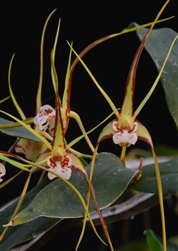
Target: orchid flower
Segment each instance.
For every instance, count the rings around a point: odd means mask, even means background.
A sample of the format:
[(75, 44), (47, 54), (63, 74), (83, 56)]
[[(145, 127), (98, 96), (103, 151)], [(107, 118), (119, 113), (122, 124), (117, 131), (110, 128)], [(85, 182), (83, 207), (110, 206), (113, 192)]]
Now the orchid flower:
[(114, 143), (120, 145), (122, 148), (121, 159), (125, 164), (125, 158), (126, 148), (136, 143), (138, 139), (144, 141), (150, 145), (152, 152), (155, 165), (155, 170), (157, 181), (159, 198), (161, 215), (163, 236), (163, 241), (164, 251), (166, 251), (166, 240), (165, 221), (163, 201), (163, 197), (161, 179), (157, 160), (151, 136), (146, 127), (137, 120), (136, 118), (143, 107), (150, 97), (154, 90), (157, 85), (166, 63), (171, 52), (173, 46), (178, 36), (174, 39), (159, 73), (155, 81), (150, 90), (146, 96), (138, 107), (134, 113), (133, 110), (133, 101), (135, 84), (136, 74), (138, 63), (145, 44), (153, 28), (159, 17), (165, 8), (169, 1), (168, 0), (161, 9), (158, 14), (155, 20), (144, 37), (136, 53), (134, 58), (128, 75), (123, 103), (119, 112), (114, 104), (105, 91), (101, 87), (93, 75), (84, 62), (81, 58), (81, 55), (78, 55), (70, 45), (74, 53), (82, 64), (86, 70), (97, 87), (103, 95), (111, 107), (116, 116), (116, 118), (112, 121), (106, 125), (99, 136), (93, 157), (92, 161), (91, 172), (90, 176), (92, 177), (92, 174), (97, 150), (100, 143), (102, 141), (109, 138), (112, 138)]

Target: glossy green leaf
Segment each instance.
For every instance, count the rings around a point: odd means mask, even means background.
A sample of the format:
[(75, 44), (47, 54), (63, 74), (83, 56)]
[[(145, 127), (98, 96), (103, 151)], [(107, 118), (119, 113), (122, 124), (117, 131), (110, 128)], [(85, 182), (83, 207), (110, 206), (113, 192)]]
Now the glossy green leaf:
[[(178, 40), (176, 40), (176, 41), (165, 67), (161, 77), (161, 82), (164, 89), (165, 94), (169, 110), (178, 128), (178, 72)], [(158, 71), (159, 71), (162, 65), (171, 44), (174, 38), (176, 37), (177, 33), (173, 30), (169, 28), (162, 28), (160, 29), (156, 29), (152, 31), (145, 46), (145, 47), (147, 51), (150, 55), (154, 62)], [(148, 29), (141, 29), (137, 31), (136, 31), (138, 36), (141, 41)], [(138, 25), (134, 23), (136, 27)]]
[[(25, 128), (22, 126), (18, 126), (20, 127), (8, 128), (0, 128), (0, 132), (5, 134), (11, 136), (18, 138), (31, 139), (29, 140), (41, 142), (40, 140), (31, 133)], [(3, 118), (0, 118), (0, 124), (10, 124), (15, 122), (11, 121), (10, 121)]]
[[(176, 157), (166, 162), (160, 163), (159, 165), (161, 177), (162, 186), (164, 195), (165, 194), (173, 194), (178, 192), (178, 157)], [(149, 164), (151, 165), (144, 166), (142, 169), (142, 175), (138, 182), (132, 185), (131, 188), (138, 191), (142, 192), (151, 193), (157, 193), (157, 183), (155, 173), (155, 169), (154, 164)]]
[[(62, 181), (60, 179), (56, 179), (48, 185), (38, 193), (32, 202), (14, 218), (14, 223), (15, 225), (24, 223), (35, 219), (42, 216), (57, 218), (75, 218), (83, 216), (84, 210), (75, 192)], [(132, 179), (136, 174), (138, 172), (124, 167), (123, 163), (119, 159), (118, 157), (110, 153), (100, 153), (96, 159), (95, 168), (92, 181), (95, 191), (98, 203), (100, 208), (106, 208), (119, 198), (126, 189)], [(80, 173), (73, 171), (70, 181), (80, 192), (85, 200), (86, 196), (88, 186), (85, 177)], [(95, 206), (93, 200), (91, 199), (89, 211), (92, 213), (95, 211)], [(88, 173), (90, 168), (88, 165), (87, 169)]]
[[(0, 250), (7, 251), (5, 250), (10, 250), (10, 248), (25, 241), (31, 240), (32, 239), (39, 234), (45, 231), (55, 224), (60, 219), (48, 219), (40, 218), (36, 220), (27, 224), (10, 228), (8, 230), (5, 236), (1, 242), (0, 240)], [(7, 224), (9, 221), (14, 211), (17, 204), (17, 199), (11, 204), (3, 208), (2, 206), (0, 213), (0, 233), (2, 233), (3, 229), (3, 224)], [(22, 209), (26, 207), (32, 200), (40, 190), (50, 183), (50, 182), (46, 177), (40, 184), (36, 186), (29, 192), (27, 194), (23, 202)]]
[[(154, 234), (155, 233), (151, 230), (146, 230), (145, 232), (144, 230), (144, 234), (146, 235), (147, 244), (150, 250), (151, 251), (163, 251), (162, 241), (161, 238)], [(167, 251), (176, 251), (178, 250), (178, 246), (177, 245), (173, 243), (168, 241), (167, 244)]]
[(48, 218), (41, 217), (33, 221), (23, 225), (10, 228), (7, 234), (4, 239), (0, 242), (0, 250), (7, 251), (8, 251), (13, 247), (26, 241), (28, 241), (34, 238), (45, 231), (46, 231), (60, 221), (60, 219)]

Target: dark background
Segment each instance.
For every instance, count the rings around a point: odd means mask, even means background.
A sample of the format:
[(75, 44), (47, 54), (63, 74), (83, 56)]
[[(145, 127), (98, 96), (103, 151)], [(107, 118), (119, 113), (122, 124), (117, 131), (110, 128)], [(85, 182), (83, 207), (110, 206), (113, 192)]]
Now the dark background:
[[(45, 20), (51, 11), (56, 8), (58, 9), (53, 15), (49, 22), (45, 36), (44, 59), (43, 96), (43, 104), (49, 104), (54, 106), (54, 93), (51, 80), (50, 69), (50, 52), (52, 48), (59, 17), (62, 19), (59, 40), (56, 55), (56, 64), (59, 80), (61, 97), (62, 95), (69, 50), (66, 40), (73, 41), (75, 50), (79, 52), (92, 42), (97, 39), (110, 34), (118, 32), (125, 28), (133, 21), (141, 24), (153, 21), (156, 15), (165, 1), (89, 1), (1, 1), (1, 70), (0, 99), (8, 96), (8, 87), (7, 76), (9, 63), (13, 53), (16, 54), (13, 64), (11, 78), (12, 88), (16, 98), (27, 117), (34, 116), (35, 110), (35, 101), (38, 84), (39, 74), (39, 51), (41, 34)], [(139, 41), (135, 33), (130, 33), (110, 40), (103, 43), (93, 49), (83, 58), (98, 81), (111, 98), (117, 107), (120, 107), (122, 103), (126, 78), (133, 58), (139, 43)], [(74, 70), (71, 103), (71, 109), (80, 114), (82, 120), (86, 129), (89, 130), (111, 113), (111, 108), (90, 79), (88, 75), (79, 63)], [(178, 148), (177, 133), (175, 125), (169, 113), (161, 84), (158, 85), (152, 96), (139, 115), (138, 118), (147, 128), (152, 136), (155, 145), (165, 145)], [(150, 88), (156, 77), (157, 71), (148, 54), (144, 51), (141, 57), (140, 63), (138, 68), (134, 104), (134, 109), (138, 106)], [(171, 1), (160, 18), (165, 18), (176, 14), (175, 18), (160, 24), (156, 25), (156, 28), (165, 27), (169, 27), (178, 32), (178, 1)], [(1, 196), (1, 203), (5, 203), (11, 198), (19, 194), (22, 188), (20, 184), (14, 189), (4, 189), (4, 193)], [(100, 151), (110, 151), (118, 155), (120, 151), (120, 147), (113, 145), (112, 139), (101, 143)], [(76, 123), (71, 120), (67, 137), (68, 142), (81, 134)], [(9, 100), (1, 105), (2, 109), (18, 117), (18, 115), (10, 99)], [(7, 150), (14, 140), (0, 135), (1, 149)], [(76, 144), (76, 149), (89, 153), (87, 145), (82, 141)], [(101, 127), (91, 134), (91, 140), (95, 145)], [(149, 149), (149, 147), (143, 142), (137, 142), (136, 148)], [(11, 176), (15, 170), (8, 170), (7, 177)]]

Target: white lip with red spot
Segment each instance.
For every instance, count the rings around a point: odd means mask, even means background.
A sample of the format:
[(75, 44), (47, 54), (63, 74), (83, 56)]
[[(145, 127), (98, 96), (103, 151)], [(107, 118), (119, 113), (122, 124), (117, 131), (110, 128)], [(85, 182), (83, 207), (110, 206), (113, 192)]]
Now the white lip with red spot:
[[(57, 174), (61, 176), (65, 179), (68, 180), (71, 176), (71, 172), (72, 172), (71, 168), (72, 162), (71, 158), (69, 156), (65, 156), (63, 160), (64, 161), (59, 161), (59, 159), (57, 158), (58, 160), (54, 161), (54, 157), (53, 159), (49, 159), (47, 162), (47, 163), (51, 170), (55, 172)], [(51, 180), (57, 177), (55, 176), (57, 175), (51, 174), (53, 173), (48, 172), (48, 178)]]
[(132, 129), (131, 130), (125, 129), (120, 129), (119, 130), (117, 121), (114, 121), (113, 124), (113, 130), (117, 132), (113, 135), (113, 140), (115, 144), (119, 144), (123, 145), (123, 143), (129, 144), (130, 146), (130, 144), (134, 145), (136, 142), (138, 138), (137, 134), (135, 133), (138, 127), (138, 126), (137, 122), (134, 122), (134, 125)]
[(5, 175), (6, 174), (6, 170), (5, 166), (1, 163), (0, 162), (0, 182), (4, 181), (3, 180), (1, 177)]
[(40, 108), (40, 113), (35, 116), (34, 120), (34, 124), (38, 126), (39, 126), (40, 131), (41, 130), (43, 130), (47, 129), (50, 121), (55, 121), (56, 115), (56, 113), (54, 109), (49, 105), (45, 105)]

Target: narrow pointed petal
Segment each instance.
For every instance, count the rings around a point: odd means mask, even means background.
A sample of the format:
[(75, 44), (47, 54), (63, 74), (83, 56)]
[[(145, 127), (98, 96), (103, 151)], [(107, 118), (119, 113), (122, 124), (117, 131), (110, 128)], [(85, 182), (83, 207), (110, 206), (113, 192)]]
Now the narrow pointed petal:
[(138, 125), (136, 133), (138, 137), (138, 139), (147, 143), (152, 147), (153, 147), (152, 139), (148, 131), (145, 126), (138, 121), (137, 120)]
[(117, 121), (115, 118), (114, 120), (110, 122), (104, 127), (99, 136), (97, 143), (98, 144), (102, 141), (109, 138), (112, 138), (113, 136), (116, 132), (113, 128), (113, 122), (115, 122), (115, 120), (117, 124)]
[(121, 115), (122, 113), (132, 116), (133, 112), (133, 100), (135, 85), (136, 73), (138, 65), (139, 60), (145, 44), (152, 30), (158, 19), (167, 5), (170, 0), (168, 0), (161, 9), (157, 15), (154, 21), (149, 29), (145, 35), (136, 53), (131, 66), (126, 83), (126, 87), (125, 92), (124, 99), (121, 110)]
[(40, 107), (42, 106), (41, 101), (42, 86), (43, 78), (43, 52), (44, 42), (44, 38), (46, 30), (47, 25), (51, 17), (56, 10), (56, 9), (52, 11), (48, 17), (44, 25), (41, 38), (40, 53), (40, 71), (39, 82), (37, 94), (36, 99), (36, 113), (37, 115), (40, 111)]
[[(62, 112), (63, 124), (64, 130), (66, 133), (68, 126), (69, 121), (70, 107), (70, 102), (71, 92), (69, 77), (70, 79), (70, 69), (72, 53), (72, 49), (70, 49), (69, 57), (68, 62), (66, 74), (65, 81), (65, 86), (63, 95), (62, 104)], [(71, 45), (72, 47), (72, 44)]]

